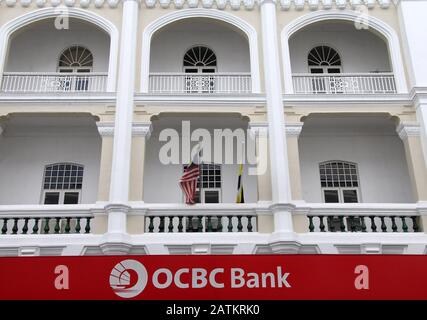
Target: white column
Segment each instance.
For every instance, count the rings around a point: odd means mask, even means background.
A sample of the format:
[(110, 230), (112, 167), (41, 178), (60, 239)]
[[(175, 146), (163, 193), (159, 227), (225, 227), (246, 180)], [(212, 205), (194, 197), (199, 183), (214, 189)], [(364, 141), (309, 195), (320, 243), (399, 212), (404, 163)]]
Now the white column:
[(427, 0), (400, 0), (397, 5), (400, 28), (403, 40), (403, 47), (405, 52), (407, 64), (411, 82), (411, 87), (427, 87), (427, 58), (427, 47), (425, 44), (425, 36), (427, 33), (427, 21), (426, 17), (427, 9)]
[(276, 5), (275, 0), (261, 0), (260, 4), (262, 28), (263, 50), (263, 55), (265, 82), (265, 86), (267, 101), (267, 110), (269, 126), (270, 155), (272, 187), (272, 192), (275, 227), (275, 232), (290, 232), (293, 230), (292, 223), (292, 216), (286, 204), (290, 201), (291, 196), (285, 130), (285, 126), (284, 111), (282, 99), (282, 84), (280, 72), (276, 11)]
[(121, 37), (120, 52), (120, 65), (119, 70), (115, 120), (114, 141), (110, 193), (110, 202), (112, 205), (107, 208), (109, 214), (108, 227), (108, 233), (126, 233), (126, 216), (128, 209), (125, 204), (128, 202), (129, 194), (129, 183), (131, 151), (132, 125), (134, 102), (135, 73), (136, 65), (136, 51), (138, 27), (138, 4), (137, 0), (124, 0), (123, 5)]
[(421, 98), (421, 94), (418, 94), (418, 98), (416, 104), (415, 102), (417, 120), (420, 125), (420, 137), (425, 161), (425, 165), (427, 168), (427, 93), (425, 98)]
[(402, 38), (402, 46), (404, 49), (407, 67), (410, 79), (410, 92), (413, 91), (415, 98), (414, 108), (416, 108), (417, 120), (421, 126), (421, 139), (423, 147), (424, 156), (427, 166), (427, 58), (427, 47), (425, 44), (425, 36), (427, 33), (427, 21), (426, 17), (427, 7), (427, 0), (400, 0), (397, 5), (399, 21)]

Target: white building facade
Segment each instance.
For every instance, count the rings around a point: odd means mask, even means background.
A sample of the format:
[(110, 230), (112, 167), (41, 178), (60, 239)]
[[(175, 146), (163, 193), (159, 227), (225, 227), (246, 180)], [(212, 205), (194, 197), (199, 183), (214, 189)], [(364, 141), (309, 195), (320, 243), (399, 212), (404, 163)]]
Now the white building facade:
[[(427, 46), (424, 38), (427, 33), (427, 0), (129, 0), (4, 0), (0, 4), (0, 256), (139, 254), (361, 254), (427, 254)], [(217, 146), (213, 140), (203, 151), (203, 158), (210, 149), (211, 157), (200, 165), (201, 174), (198, 186), (198, 204), (187, 206), (179, 181), (200, 136), (214, 139), (219, 131), (239, 132), (246, 144), (232, 138), (231, 163), (216, 155), (230, 153), (227, 144)], [(236, 203), (240, 146), (246, 159), (241, 180), (244, 190), (244, 203)], [(259, 161), (249, 163), (250, 144)], [(177, 156), (178, 162), (164, 163), (161, 158)]]

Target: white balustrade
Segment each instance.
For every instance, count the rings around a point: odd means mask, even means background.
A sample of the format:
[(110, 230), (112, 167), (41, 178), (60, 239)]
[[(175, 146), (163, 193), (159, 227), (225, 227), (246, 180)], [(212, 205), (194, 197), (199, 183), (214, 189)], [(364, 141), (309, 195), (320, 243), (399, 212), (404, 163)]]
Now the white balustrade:
[(108, 73), (25, 73), (18, 73), (4, 73), (2, 80), (1, 91), (4, 92), (24, 92), (47, 93), (62, 92), (66, 93), (73, 92), (106, 92)]
[(149, 89), (150, 93), (163, 94), (243, 94), (251, 92), (251, 77), (249, 73), (223, 73), (201, 74), (169, 73), (151, 73), (149, 80)]
[(297, 94), (392, 94), (397, 92), (395, 80), (393, 73), (367, 73), (365, 74), (337, 74), (333, 75), (329, 74), (294, 74), (293, 79), (294, 93)]

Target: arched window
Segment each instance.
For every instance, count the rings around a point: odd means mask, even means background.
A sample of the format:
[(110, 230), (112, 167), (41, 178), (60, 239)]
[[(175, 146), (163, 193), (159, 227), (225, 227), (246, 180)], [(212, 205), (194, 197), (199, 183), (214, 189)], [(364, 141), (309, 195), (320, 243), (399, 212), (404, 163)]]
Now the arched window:
[[(194, 46), (185, 53), (183, 60), (184, 73), (195, 74), (211, 74), (216, 72), (217, 60), (215, 53), (209, 48), (205, 46)], [(203, 75), (185, 76), (185, 91), (188, 93), (211, 93), (215, 92), (215, 88), (216, 80), (214, 76)]]
[(320, 177), (323, 199), (325, 203), (352, 203), (359, 202), (359, 189), (360, 185), (359, 182), (357, 165), (354, 163), (342, 161), (328, 161), (319, 164)]
[[(87, 48), (80, 46), (71, 46), (63, 51), (59, 57), (58, 70), (61, 73), (65, 73), (68, 75), (63, 75), (59, 76), (56, 82), (61, 91), (89, 91), (91, 78), (86, 74), (92, 72), (93, 62), (93, 55)], [(69, 74), (77, 73), (80, 75), (69, 75)]]
[(184, 68), (198, 68), (198, 70), (213, 69), (214, 71), (217, 65), (217, 61), (215, 53), (209, 48), (205, 46), (194, 46), (187, 51), (184, 56), (183, 63)]
[(69, 73), (76, 72), (81, 73), (86, 72), (91, 72), (93, 65), (93, 56), (90, 50), (84, 47), (80, 46), (71, 46), (63, 51), (60, 56), (58, 64), (59, 72), (65, 72)]
[(308, 57), (308, 64), (310, 72), (314, 74), (332, 74), (341, 73), (342, 66), (341, 62), (341, 58), (338, 52), (334, 49), (330, 47), (321, 45), (323, 46), (318, 46), (314, 48), (309, 52)]
[(43, 186), (43, 204), (78, 204), (80, 200), (83, 178), (84, 167), (82, 165), (70, 163), (54, 163), (46, 166), (44, 171)]

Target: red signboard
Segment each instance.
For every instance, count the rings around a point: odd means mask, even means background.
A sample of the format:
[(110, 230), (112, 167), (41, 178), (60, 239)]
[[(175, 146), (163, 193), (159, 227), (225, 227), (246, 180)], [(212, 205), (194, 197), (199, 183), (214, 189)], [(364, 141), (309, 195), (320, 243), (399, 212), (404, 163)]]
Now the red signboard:
[(0, 300), (22, 299), (62, 299), (69, 300), (104, 299), (171, 300), (300, 300), (350, 299), (363, 300), (372, 299), (427, 300), (427, 256), (393, 255), (290, 255), (162, 256), (146, 256), (44, 257), (26, 257), (0, 258)]

